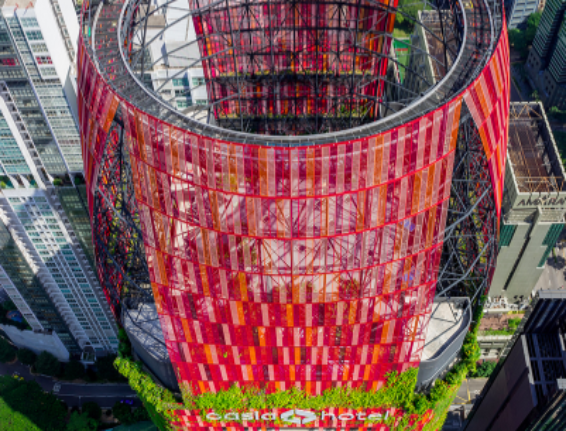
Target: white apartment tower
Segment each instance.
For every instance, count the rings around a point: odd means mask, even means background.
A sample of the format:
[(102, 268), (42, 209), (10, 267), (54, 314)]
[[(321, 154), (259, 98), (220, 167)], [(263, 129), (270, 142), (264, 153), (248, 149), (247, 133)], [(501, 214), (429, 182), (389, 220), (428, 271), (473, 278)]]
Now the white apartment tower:
[(83, 167), (77, 122), (75, 57), (79, 26), (74, 6), (71, 0), (0, 1), (0, 284), (22, 313), (33, 330), (54, 332), (70, 354), (104, 355), (117, 350), (117, 328), (93, 269), (93, 257), (89, 220), (84, 197)]

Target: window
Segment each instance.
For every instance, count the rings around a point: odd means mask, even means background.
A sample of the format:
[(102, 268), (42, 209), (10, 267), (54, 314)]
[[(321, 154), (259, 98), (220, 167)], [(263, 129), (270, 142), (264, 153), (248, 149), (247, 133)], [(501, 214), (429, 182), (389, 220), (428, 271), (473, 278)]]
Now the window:
[(43, 40), (43, 37), (41, 31), (28, 31), (27, 30), (26, 35), (29, 40)]
[(173, 86), (183, 86), (188, 87), (189, 85), (188, 78), (184, 77), (186, 78), (178, 79), (174, 79), (172, 80), (173, 84)]
[(205, 78), (203, 77), (193, 77), (192, 80), (193, 87), (195, 87), (200, 86), (205, 84)]
[(34, 53), (47, 52), (48, 50), (45, 44), (43, 43), (34, 43), (36, 44), (31, 44), (31, 48)]
[(51, 67), (47, 68), (42, 68), (41, 71), (42, 75), (47, 76), (54, 76), (56, 75), (56, 71), (54, 68), (50, 68)]
[(38, 23), (36, 19), (37, 18), (21, 18), (20, 21), (22, 26), (25, 27), (38, 27)]
[(176, 97), (188, 97), (190, 94), (189, 90), (181, 89), (183, 90), (175, 90), (174, 92)]
[(36, 59), (37, 63), (40, 65), (52, 64), (52, 60), (50, 56), (37, 56)]
[(178, 100), (176, 103), (178, 108), (181, 109), (187, 108), (187, 107), (191, 106), (191, 105), (190, 101), (186, 100)]
[(2, 58), (4, 59), (0, 59), (0, 64), (2, 64), (4, 66), (16, 66), (20, 64), (16, 58)]
[(197, 99), (196, 102), (197, 105), (207, 105), (208, 103), (209, 102), (205, 99)]

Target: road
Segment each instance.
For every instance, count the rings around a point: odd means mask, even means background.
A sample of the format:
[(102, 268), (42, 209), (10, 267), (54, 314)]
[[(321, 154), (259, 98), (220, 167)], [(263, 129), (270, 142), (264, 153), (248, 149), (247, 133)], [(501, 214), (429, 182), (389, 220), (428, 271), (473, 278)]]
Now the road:
[(477, 399), (488, 379), (486, 378), (476, 378), (474, 379), (465, 379), (458, 392), (453, 403), (450, 408), (445, 422), (442, 428), (442, 431), (461, 431), (465, 419), (471, 410), (474, 403)]
[(111, 407), (118, 401), (125, 399), (132, 399), (136, 406), (141, 404), (135, 392), (130, 388), (128, 384), (77, 384), (58, 381), (50, 377), (36, 375), (32, 375), (28, 367), (17, 362), (14, 364), (4, 364), (0, 363), (0, 375), (12, 375), (15, 371), (26, 380), (34, 380), (38, 382), (45, 392), (52, 392), (71, 407), (79, 407), (86, 402), (92, 401), (96, 402), (103, 408), (107, 408)]
[(488, 380), (487, 378), (475, 378), (473, 379), (467, 379), (464, 381), (457, 394), (453, 403), (457, 405), (469, 404), (473, 404)]
[(547, 261), (546, 265), (535, 287), (535, 290), (546, 290), (551, 289), (553, 290), (566, 288), (566, 248), (562, 247), (562, 248), (557, 247), (555, 250), (557, 255), (555, 259), (552, 255)]
[(515, 83), (514, 80), (511, 80), (511, 101), (514, 102), (522, 102), (523, 100), (518, 89), (517, 88)]

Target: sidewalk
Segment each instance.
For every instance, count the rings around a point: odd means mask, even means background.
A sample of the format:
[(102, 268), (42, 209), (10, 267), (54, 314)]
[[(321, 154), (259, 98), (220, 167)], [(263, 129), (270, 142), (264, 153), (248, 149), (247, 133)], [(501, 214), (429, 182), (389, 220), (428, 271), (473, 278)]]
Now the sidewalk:
[(112, 407), (116, 402), (126, 398), (134, 399), (134, 405), (142, 405), (135, 393), (128, 384), (116, 383), (71, 383), (57, 380), (51, 377), (39, 375), (32, 375), (28, 366), (26, 366), (16, 361), (14, 364), (4, 364), (0, 363), (0, 375), (11, 375), (17, 373), (26, 380), (34, 380), (47, 392), (52, 392), (71, 407), (75, 406), (79, 407), (86, 402), (94, 401), (104, 408)]

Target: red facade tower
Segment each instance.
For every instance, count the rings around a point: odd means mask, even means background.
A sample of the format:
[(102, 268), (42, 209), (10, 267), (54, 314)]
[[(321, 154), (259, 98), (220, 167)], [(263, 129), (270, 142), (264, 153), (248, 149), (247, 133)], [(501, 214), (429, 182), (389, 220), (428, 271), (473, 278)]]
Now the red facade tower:
[[(425, 91), (403, 87), (394, 68), (401, 64), (393, 49), (392, 34), (396, 5), (369, 1), (190, 1), (186, 16), (194, 23), (209, 99), (207, 118), (206, 124), (172, 108), (142, 82), (144, 67), (134, 64), (145, 47), (136, 34), (152, 11), (142, 1), (134, 1), (85, 4), (78, 59), (79, 110), (86, 178), (99, 276), (118, 319), (125, 320), (155, 309), (172, 369), (182, 391), (197, 394), (224, 390), (234, 385), (259, 387), (271, 392), (297, 387), (315, 396), (332, 387), (363, 386), (374, 391), (383, 385), (387, 373), (419, 366), (434, 297), (454, 290), (474, 301), (487, 290), (494, 263), (506, 152), (509, 99), (509, 54), (504, 19), (486, 3), (474, 1), (472, 10), (452, 1), (438, 11), (441, 22), (427, 43), (445, 33), (444, 54), (430, 57), (425, 64), (446, 61), (442, 75)], [(196, 426), (189, 413), (178, 413), (180, 424)], [(414, 66), (415, 79), (426, 80)]]

